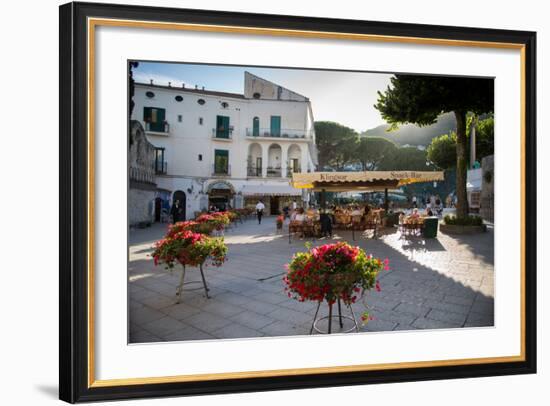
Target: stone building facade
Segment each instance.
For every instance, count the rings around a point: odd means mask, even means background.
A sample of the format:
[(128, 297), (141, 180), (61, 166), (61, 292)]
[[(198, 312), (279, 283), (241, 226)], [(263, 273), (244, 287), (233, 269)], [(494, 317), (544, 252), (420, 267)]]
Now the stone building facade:
[[(244, 75), (243, 93), (233, 93), (195, 88), (167, 86), (150, 83), (135, 83), (134, 106), (131, 119), (141, 122), (146, 138), (153, 146), (153, 174), (157, 176), (153, 182), (144, 182), (150, 185), (157, 183), (157, 199), (160, 195), (162, 205), (169, 205), (177, 199), (184, 204), (187, 219), (193, 218), (198, 212), (214, 205), (221, 209), (232, 207), (255, 206), (258, 199), (262, 199), (266, 207), (267, 214), (276, 214), (293, 199), (300, 205), (307, 204), (309, 197), (289, 185), (292, 173), (314, 171), (317, 164), (317, 155), (312, 107), (309, 98), (247, 72)], [(151, 169), (147, 160), (146, 169)]]
[(494, 219), (494, 155), (483, 157), (481, 164), (482, 174), (481, 185), (482, 183), (481, 191), (480, 214), (482, 218), (493, 223)]

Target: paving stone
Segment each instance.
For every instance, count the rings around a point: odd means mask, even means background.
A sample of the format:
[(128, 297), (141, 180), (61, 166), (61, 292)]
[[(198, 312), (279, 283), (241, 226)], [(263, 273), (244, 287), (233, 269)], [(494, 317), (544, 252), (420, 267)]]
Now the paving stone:
[(394, 329), (397, 325), (398, 324), (393, 322), (377, 319), (373, 319), (375, 320), (371, 320), (365, 325), (364, 326), (359, 322), (360, 327), (360, 331), (390, 331)]
[(233, 321), (237, 323), (245, 326), (252, 329), (258, 330), (276, 321), (276, 319), (257, 313), (253, 311), (247, 310), (229, 318)]
[(161, 338), (160, 338), (153, 334), (147, 331), (142, 329), (142, 330), (136, 332), (130, 333), (129, 340), (129, 344), (149, 343), (162, 341)]
[(184, 326), (181, 322), (171, 317), (166, 316), (163, 318), (159, 319), (143, 324), (143, 328), (161, 338), (180, 329)]
[(276, 321), (259, 330), (266, 336), (273, 337), (280, 336), (301, 335), (305, 335), (309, 334), (309, 330), (303, 326), (296, 325), (282, 321)]
[(243, 312), (246, 310), (244, 307), (237, 306), (221, 302), (211, 300), (210, 302), (200, 308), (202, 311), (206, 311), (225, 318), (230, 317)]
[(419, 329), (428, 329), (451, 328), (457, 328), (462, 326), (457, 323), (448, 322), (444, 322), (432, 319), (422, 318), (424, 317), (420, 317), (415, 320), (412, 326)]
[(176, 295), (170, 297), (158, 294), (145, 298), (141, 300), (142, 303), (153, 309), (160, 310), (164, 308), (168, 307), (172, 305), (176, 302)]
[(289, 309), (284, 308), (280, 308), (266, 315), (267, 316), (277, 320), (288, 322), (294, 324), (298, 324), (307, 322), (312, 320), (311, 316), (308, 314)]
[(156, 320), (162, 318), (166, 316), (165, 314), (157, 310), (152, 309), (144, 305), (143, 307), (135, 309), (130, 309), (130, 315), (129, 313), (130, 322), (142, 325), (151, 321)]
[(397, 306), (394, 310), (397, 312), (401, 312), (406, 314), (410, 314), (422, 317), (423, 317), (432, 309), (429, 307), (419, 306), (419, 305), (411, 303), (402, 302), (402, 303)]
[(436, 309), (432, 309), (426, 316), (426, 318), (440, 321), (444, 322), (448, 322), (460, 325), (464, 324), (466, 319), (466, 315), (457, 313), (447, 312)]
[(186, 324), (183, 328), (165, 336), (163, 339), (165, 341), (176, 341), (199, 340), (206, 340), (218, 338), (210, 334), (206, 333)]
[(463, 315), (469, 314), (471, 307), (470, 305), (465, 306), (458, 304), (442, 302), (438, 301), (427, 300), (424, 305), (431, 308), (446, 312), (455, 313)]
[(196, 314), (185, 319), (185, 323), (194, 327), (200, 330), (210, 334), (219, 329), (233, 322), (228, 318), (221, 317), (210, 313), (201, 311), (200, 313)]
[(186, 303), (181, 303), (179, 304), (174, 304), (168, 307), (162, 309), (161, 311), (167, 315), (177, 320), (182, 320), (189, 317), (197, 314), (201, 312), (201, 310)]
[(259, 337), (264, 335), (264, 334), (254, 329), (236, 323), (232, 323), (220, 329), (213, 332), (213, 335), (219, 338), (244, 338)]

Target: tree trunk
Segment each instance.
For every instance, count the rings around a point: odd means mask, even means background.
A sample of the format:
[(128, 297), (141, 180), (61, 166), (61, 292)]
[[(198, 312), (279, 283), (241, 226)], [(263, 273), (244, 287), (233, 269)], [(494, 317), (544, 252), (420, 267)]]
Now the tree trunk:
[(454, 111), (457, 123), (457, 146), (456, 185), (456, 195), (457, 197), (456, 212), (457, 217), (462, 218), (466, 217), (468, 214), (468, 205), (466, 188), (467, 174), (467, 145), (466, 122), (466, 112)]

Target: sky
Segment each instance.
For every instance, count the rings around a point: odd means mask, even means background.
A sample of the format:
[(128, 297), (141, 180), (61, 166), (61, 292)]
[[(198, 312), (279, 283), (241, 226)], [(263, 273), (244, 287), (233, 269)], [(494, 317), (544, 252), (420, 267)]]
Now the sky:
[(216, 65), (203, 65), (175, 63), (141, 62), (134, 72), (134, 79), (138, 82), (148, 83), (152, 78), (155, 84), (166, 85), (171, 82), (172, 86), (181, 86), (183, 82), (188, 87), (203, 86), (208, 90), (222, 91), (242, 94), (244, 90), (244, 71), (249, 72), (309, 98), (312, 104), (313, 113), (315, 121), (334, 121), (361, 132), (385, 123), (380, 114), (373, 106), (377, 102), (377, 90), (384, 91), (389, 84), (390, 74), (359, 72), (326, 71), (259, 67), (240, 67)]

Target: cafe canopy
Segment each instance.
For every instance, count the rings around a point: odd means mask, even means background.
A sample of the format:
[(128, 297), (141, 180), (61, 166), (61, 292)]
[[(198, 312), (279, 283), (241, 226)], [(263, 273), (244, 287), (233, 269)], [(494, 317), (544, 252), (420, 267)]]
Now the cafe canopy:
[(378, 191), (388, 189), (395, 189), (408, 184), (423, 182), (444, 181), (444, 172), (440, 171), (363, 171), (361, 172), (323, 172), (301, 173), (293, 173), (291, 183), (294, 188), (301, 189), (311, 189), (315, 191), (337, 192), (354, 191)]

